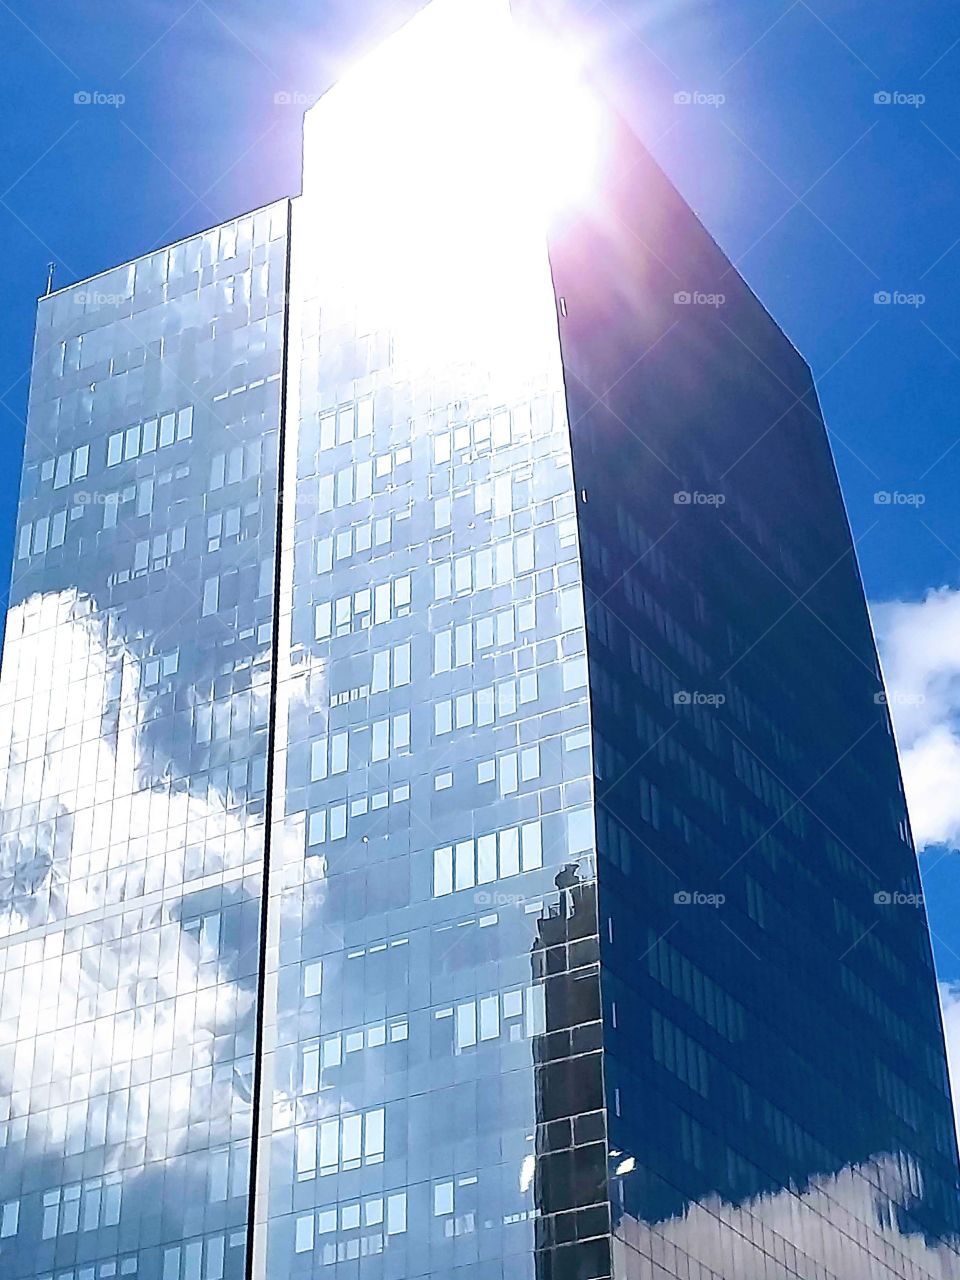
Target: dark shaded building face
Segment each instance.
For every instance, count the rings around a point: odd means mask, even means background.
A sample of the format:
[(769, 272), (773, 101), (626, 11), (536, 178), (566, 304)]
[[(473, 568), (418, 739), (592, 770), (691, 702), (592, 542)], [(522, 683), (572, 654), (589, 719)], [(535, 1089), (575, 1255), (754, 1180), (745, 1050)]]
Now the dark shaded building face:
[(897, 760), (855, 557), (810, 372), (666, 180), (627, 132), (622, 130), (593, 208), (551, 241), (572, 444), (587, 622), (597, 837), (604, 1059), (616, 1276), (955, 1275), (956, 1151), (931, 958)]
[(535, 21), (516, 32), (506, 0), (437, 0), (307, 113), (303, 194), (41, 300), (0, 708), (4, 772), (0, 875), (0, 1271), (12, 1280), (416, 1280), (948, 1280), (959, 1275), (956, 1149), (933, 973), (897, 762), (851, 540), (809, 371), (632, 135), (549, 59)]

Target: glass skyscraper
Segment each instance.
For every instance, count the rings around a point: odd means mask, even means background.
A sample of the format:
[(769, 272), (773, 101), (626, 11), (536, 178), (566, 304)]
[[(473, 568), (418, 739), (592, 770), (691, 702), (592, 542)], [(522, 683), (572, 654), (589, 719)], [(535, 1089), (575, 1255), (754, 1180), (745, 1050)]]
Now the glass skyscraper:
[(930, 950), (898, 765), (851, 538), (809, 370), (624, 124), (543, 52), (556, 38), (503, 0), (436, 0), (306, 113), (303, 192), (40, 300), (13, 579), (0, 686), (0, 1276), (5, 1280), (418, 1280), (957, 1280), (960, 1270), (957, 1150)]

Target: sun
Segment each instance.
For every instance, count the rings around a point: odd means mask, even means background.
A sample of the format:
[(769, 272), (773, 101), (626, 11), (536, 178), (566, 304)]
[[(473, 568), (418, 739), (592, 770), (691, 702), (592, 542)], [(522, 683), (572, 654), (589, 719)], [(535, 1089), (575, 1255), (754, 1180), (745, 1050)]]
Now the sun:
[(574, 56), (518, 27), (505, 0), (437, 0), (353, 69), (306, 114), (302, 225), (315, 250), (314, 270), (325, 300), (326, 323), (355, 324), (368, 331), (389, 330), (402, 358), (443, 362), (470, 349), (478, 360), (486, 343), (530, 357), (522, 329), (531, 325), (526, 306), (549, 293), (548, 230), (558, 217), (574, 215), (590, 197), (603, 115), (581, 78)]

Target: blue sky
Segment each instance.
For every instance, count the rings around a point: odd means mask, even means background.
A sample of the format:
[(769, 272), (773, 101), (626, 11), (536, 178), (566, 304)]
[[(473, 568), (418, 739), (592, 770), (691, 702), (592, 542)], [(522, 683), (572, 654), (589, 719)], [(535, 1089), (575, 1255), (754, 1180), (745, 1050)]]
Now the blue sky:
[[(879, 614), (918, 833), (929, 848), (922, 858), (938, 962), (944, 981), (960, 983), (960, 859), (949, 852), (960, 842), (960, 786), (960, 662), (950, 651), (960, 620), (960, 411), (960, 95), (960, 11), (952, 0), (927, 0), (908, 15), (890, 0), (756, 0), (655, 0), (644, 4), (581, 0), (580, 9), (600, 48), (614, 92), (659, 161), (806, 358), (817, 377), (870, 599), (889, 606)], [(6, 249), (0, 377), (0, 563), (10, 559), (35, 300), (50, 260), (61, 285), (298, 189), (301, 110), (365, 47), (416, 7), (413, 0), (147, 0), (121, 8), (93, 0), (0, 0), (1, 98), (8, 126), (0, 146), (0, 228)], [(77, 93), (106, 100), (77, 103)]]

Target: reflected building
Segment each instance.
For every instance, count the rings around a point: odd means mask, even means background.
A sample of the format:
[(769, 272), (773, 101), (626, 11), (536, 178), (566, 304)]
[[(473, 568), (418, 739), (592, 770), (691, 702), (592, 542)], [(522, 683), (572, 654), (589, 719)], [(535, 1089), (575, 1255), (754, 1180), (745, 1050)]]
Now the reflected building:
[(809, 370), (626, 127), (534, 53), (556, 37), (502, 0), (435, 0), (306, 113), (303, 193), (40, 300), (13, 581), (0, 689), (3, 796), (0, 879), (0, 1273), (11, 1280), (405, 1280), (438, 1276), (469, 1280), (953, 1280), (960, 1275), (957, 1152), (931, 957), (898, 765), (850, 534)]

